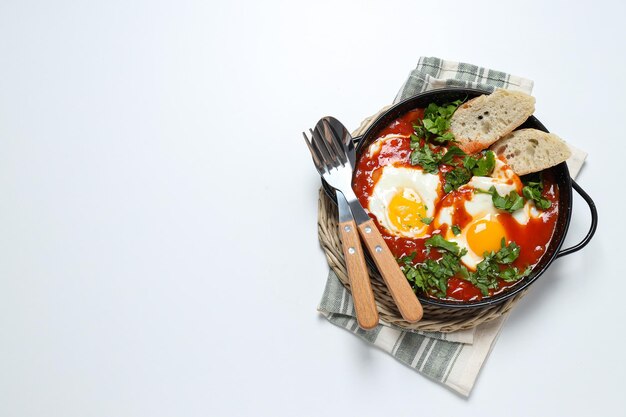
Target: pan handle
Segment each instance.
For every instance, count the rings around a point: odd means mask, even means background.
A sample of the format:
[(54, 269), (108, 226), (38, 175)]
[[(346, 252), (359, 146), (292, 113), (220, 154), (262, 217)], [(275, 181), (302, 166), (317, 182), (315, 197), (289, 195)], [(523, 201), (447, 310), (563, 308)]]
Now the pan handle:
[(591, 225), (589, 230), (587, 234), (582, 241), (575, 245), (569, 248), (561, 250), (557, 253), (556, 257), (559, 257), (570, 254), (577, 251), (581, 249), (589, 243), (595, 232), (597, 227), (598, 218), (597, 214), (597, 210), (594, 202), (588, 194), (572, 179), (572, 186), (583, 199), (585, 200), (589, 207), (591, 214)]

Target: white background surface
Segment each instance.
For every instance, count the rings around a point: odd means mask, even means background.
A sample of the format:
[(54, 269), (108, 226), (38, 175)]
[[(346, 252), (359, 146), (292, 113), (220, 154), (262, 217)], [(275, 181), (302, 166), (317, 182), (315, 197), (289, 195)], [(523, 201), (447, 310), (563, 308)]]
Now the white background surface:
[[(311, 416), (315, 415), (624, 416), (626, 403), (623, 393), (624, 353), (623, 175), (626, 54), (625, 6), (619, 2), (472, 2), (244, 2), (176, 1), (43, 2), (3, 0), (0, 5), (0, 416)], [(488, 66), (535, 80), (536, 114), (548, 128), (591, 154), (578, 180), (596, 201), (601, 220), (596, 237), (585, 250), (557, 261), (512, 313), (468, 400), (454, 394), (320, 318), (316, 311), (328, 270), (316, 236), (318, 178), (300, 134), (324, 115), (335, 115), (351, 129), (392, 99), (421, 54)], [(567, 244), (577, 243), (589, 227), (588, 209), (577, 197)]]

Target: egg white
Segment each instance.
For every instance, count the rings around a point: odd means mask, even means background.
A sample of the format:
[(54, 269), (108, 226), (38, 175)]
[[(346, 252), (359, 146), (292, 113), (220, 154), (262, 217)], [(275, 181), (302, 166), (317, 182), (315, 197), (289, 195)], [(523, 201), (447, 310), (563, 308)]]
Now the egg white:
[(395, 134), (389, 134), (384, 136), (377, 139), (369, 145), (367, 152), (368, 159), (370, 158), (380, 151), (384, 143), (390, 140), (398, 138), (405, 138), (409, 135)]
[[(496, 159), (495, 166), (491, 176), (474, 176), (464, 187), (472, 187), (487, 192), (493, 185), (500, 196), (504, 197), (512, 191), (517, 191), (519, 185), (521, 188), (521, 182), (512, 169), (499, 159)], [(525, 205), (521, 208), (511, 213), (514, 219), (521, 225), (526, 225), (531, 218), (541, 218), (543, 213), (537, 210), (533, 201), (526, 201)], [(487, 204), (491, 205), (495, 211), (490, 194), (475, 193), (470, 202), (466, 203), (466, 210), (473, 216), (483, 211)]]
[[(463, 264), (471, 270), (475, 270), (477, 266), (484, 258), (482, 253), (475, 253), (468, 244), (467, 235), (471, 227), (482, 220), (500, 223), (498, 219), (501, 211), (494, 206), (491, 194), (474, 191), (469, 199), (462, 203), (466, 212), (473, 218), (461, 231), (460, 235), (454, 235), (451, 229), (455, 206), (442, 207), (437, 214), (434, 226), (439, 227), (444, 224), (448, 224), (448, 230), (445, 237), (446, 240), (457, 243), (459, 247), (467, 249), (467, 253), (460, 258)], [(469, 189), (474, 190), (489, 191), (491, 187), (495, 187), (497, 193), (502, 196), (506, 196), (512, 191), (517, 191), (520, 180), (512, 170), (500, 160), (496, 158), (496, 165), (491, 176), (474, 176), (467, 184), (460, 187), (459, 192)], [(521, 225), (527, 224), (531, 218), (540, 218), (543, 214), (538, 211), (532, 202), (527, 201), (523, 207), (512, 213), (513, 219)]]
[(426, 209), (426, 217), (433, 217), (435, 213), (435, 207), (442, 194), (442, 187), (439, 175), (427, 173), (418, 167), (411, 168), (406, 167), (384, 166), (378, 180), (373, 189), (369, 202), (368, 210), (376, 217), (379, 223), (393, 235), (405, 237), (414, 238), (422, 235), (424, 226), (414, 227), (407, 231), (398, 229), (392, 222), (389, 215), (388, 207), (393, 197), (400, 193), (424, 204)]

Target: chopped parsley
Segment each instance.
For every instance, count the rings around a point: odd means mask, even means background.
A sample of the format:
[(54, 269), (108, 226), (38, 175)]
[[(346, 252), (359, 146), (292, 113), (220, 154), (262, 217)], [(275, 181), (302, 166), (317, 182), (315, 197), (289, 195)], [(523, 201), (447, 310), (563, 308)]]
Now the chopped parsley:
[[(423, 118), (413, 125), (414, 132), (411, 136), (411, 147), (412, 151), (410, 161), (412, 165), (421, 165), (427, 173), (437, 173), (439, 164), (449, 164), (452, 160), (454, 156), (461, 156), (466, 155), (457, 147), (452, 147), (444, 154), (433, 152), (428, 144), (431, 143), (442, 145), (448, 142), (454, 142), (454, 136), (448, 131), (450, 127), (450, 119), (462, 101), (458, 100), (440, 106), (431, 102), (425, 110)], [(422, 139), (424, 140), (423, 146)]]
[[(511, 242), (508, 246), (505, 244), (505, 240), (506, 239), (502, 238), (501, 243), (501, 249), (494, 254), (493, 251), (491, 254), (497, 263), (502, 264), (510, 264), (516, 260), (519, 256), (521, 248), (515, 242)], [(487, 253), (483, 256), (487, 257)]]
[(414, 130), (417, 137), (422, 138), (427, 142), (431, 142), (439, 144), (444, 144), (450, 141), (454, 141), (453, 135), (448, 131), (450, 127), (450, 119), (458, 107), (463, 101), (457, 100), (440, 106), (434, 103), (430, 103), (425, 110), (422, 120), (413, 125)]
[(478, 288), (484, 296), (489, 296), (489, 289), (498, 289), (498, 278), (508, 282), (514, 282), (530, 274), (532, 268), (528, 267), (524, 271), (520, 272), (518, 268), (510, 266), (503, 269), (500, 267), (509, 265), (519, 257), (520, 248), (514, 241), (506, 246), (504, 237), (501, 242), (501, 248), (496, 252), (493, 251), (484, 253), (484, 259), (478, 264), (475, 272), (462, 273), (462, 278), (470, 282)]
[(453, 233), (455, 236), (460, 234), (461, 232), (461, 230), (459, 226), (455, 224), (456, 225), (452, 225), (451, 229)]
[[(411, 138), (411, 147), (413, 150), (410, 157), (410, 163), (413, 165), (421, 165), (424, 170), (429, 173), (434, 174), (438, 172), (439, 162), (441, 158), (440, 154), (433, 153), (429, 146), (426, 143), (422, 146), (419, 145), (419, 139), (412, 135)], [(418, 146), (414, 146), (415, 143)]]
[(464, 167), (471, 171), (474, 176), (489, 176), (493, 171), (495, 167), (495, 155), (493, 151), (487, 151), (481, 154), (481, 156), (477, 157), (468, 156), (465, 158), (463, 163)]
[(480, 189), (476, 189), (475, 192), (483, 193), (487, 194), (491, 194), (493, 203), (496, 208), (502, 210), (507, 211), (511, 213), (523, 207), (524, 205), (524, 199), (513, 189), (509, 194), (505, 196), (501, 196), (496, 190), (495, 186), (491, 186), (489, 190), (485, 191)]
[(469, 182), (472, 176), (486, 176), (490, 175), (495, 167), (495, 154), (491, 151), (487, 151), (475, 157), (468, 155), (464, 157), (462, 165), (457, 165), (453, 170), (446, 173), (445, 178), (444, 192), (448, 193), (453, 190), (457, 189), (461, 186)]
[(410, 156), (410, 163), (413, 165), (421, 165), (426, 172), (433, 174), (437, 173), (440, 164), (450, 164), (455, 156), (462, 156), (466, 154), (461, 149), (456, 146), (452, 146), (444, 153), (438, 153), (433, 151), (427, 143), (420, 145), (420, 139), (413, 135), (411, 137), (411, 149), (413, 150)]
[(542, 181), (536, 182), (530, 181), (525, 184), (522, 191), (524, 196), (527, 200), (534, 200), (535, 205), (538, 209), (545, 210), (551, 207), (551, 202), (547, 199), (542, 196), (543, 186)]
[(441, 158), (439, 162), (441, 164), (450, 164), (455, 156), (464, 156), (466, 155), (460, 148), (456, 146), (451, 146), (447, 151)]
[(403, 265), (401, 267), (408, 281), (412, 283), (415, 289), (421, 290), (436, 297), (443, 298), (447, 295), (448, 280), (462, 270), (467, 271), (465, 267), (460, 264), (458, 256), (446, 251), (440, 259), (436, 261), (431, 259), (424, 260), (424, 263), (414, 266), (412, 262), (416, 254), (415, 252), (408, 256), (401, 257), (400, 261)]
[(447, 241), (440, 235), (434, 235), (425, 241), (428, 248), (434, 247), (442, 250), (442, 256), (439, 260), (427, 259), (418, 265), (414, 265), (415, 252), (399, 259), (402, 270), (408, 281), (412, 283), (415, 290), (419, 290), (439, 298), (445, 298), (447, 294), (448, 280), (457, 274), (463, 279), (470, 282), (479, 289), (484, 296), (489, 296), (489, 290), (498, 289), (500, 279), (506, 282), (514, 282), (530, 274), (533, 268), (529, 267), (522, 271), (511, 265), (520, 255), (520, 247), (514, 242), (510, 242), (507, 246), (504, 237), (501, 242), (501, 247), (498, 251), (484, 252), (484, 258), (477, 266), (476, 271), (470, 271), (461, 263), (460, 258), (467, 253), (466, 249), (459, 247), (456, 243)]
[(438, 248), (443, 249), (459, 257), (463, 256), (467, 253), (467, 249), (459, 247), (457, 243), (448, 241), (443, 238), (440, 234), (435, 234), (430, 239), (426, 239), (425, 243), (426, 247), (434, 247)]
[(444, 192), (448, 193), (459, 188), (461, 186), (467, 183), (471, 179), (472, 175), (470, 171), (464, 167), (460, 166), (446, 173), (444, 177), (445, 179)]

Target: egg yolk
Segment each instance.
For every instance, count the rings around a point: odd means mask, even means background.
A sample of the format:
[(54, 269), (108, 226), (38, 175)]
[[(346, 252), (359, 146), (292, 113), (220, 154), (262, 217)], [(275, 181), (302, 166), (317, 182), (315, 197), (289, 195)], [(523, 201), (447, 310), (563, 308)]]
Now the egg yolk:
[(426, 207), (416, 194), (415, 196), (413, 193), (399, 192), (393, 196), (389, 203), (388, 210), (390, 221), (397, 229), (406, 232), (408, 232), (415, 228), (423, 227), (426, 224), (421, 220), (426, 217)]
[(503, 226), (497, 220), (482, 219), (471, 224), (468, 229), (466, 235), (467, 242), (469, 247), (476, 255), (483, 256), (484, 252), (498, 251), (501, 247), (501, 242), (502, 238), (506, 238), (506, 234)]

